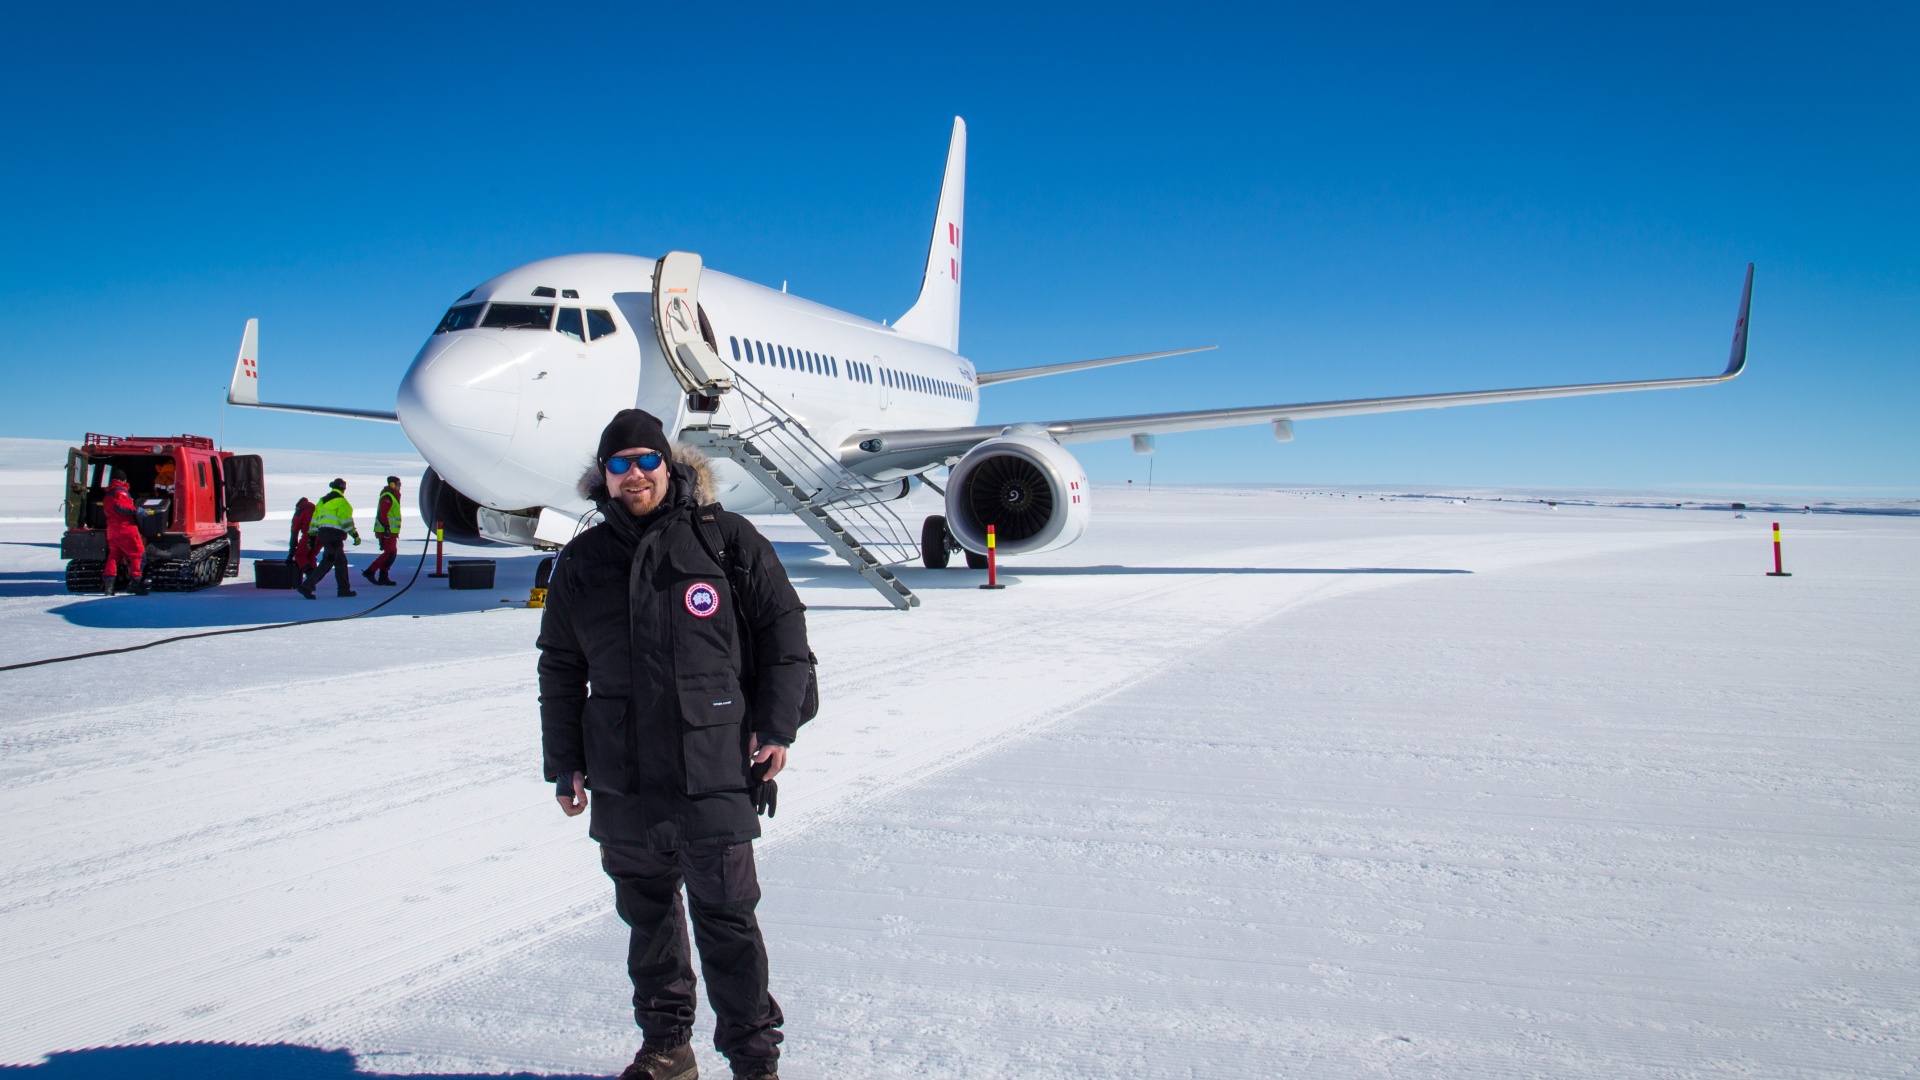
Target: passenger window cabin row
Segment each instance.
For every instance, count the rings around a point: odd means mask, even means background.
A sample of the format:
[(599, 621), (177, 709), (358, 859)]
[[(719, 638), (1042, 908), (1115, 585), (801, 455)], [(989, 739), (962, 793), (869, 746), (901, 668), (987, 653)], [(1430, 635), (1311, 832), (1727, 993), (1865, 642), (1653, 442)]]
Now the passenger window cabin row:
[[(843, 366), (837, 358), (784, 346), (730, 336), (729, 340), (735, 362), (753, 363), (833, 377), (842, 377)], [(853, 370), (857, 364), (848, 360), (844, 377), (858, 379)]]
[(775, 344), (729, 336), (729, 341), (735, 362), (770, 366), (902, 389), (962, 400), (973, 400), (972, 388), (962, 384), (876, 366), (853, 360), (842, 361), (835, 357)]

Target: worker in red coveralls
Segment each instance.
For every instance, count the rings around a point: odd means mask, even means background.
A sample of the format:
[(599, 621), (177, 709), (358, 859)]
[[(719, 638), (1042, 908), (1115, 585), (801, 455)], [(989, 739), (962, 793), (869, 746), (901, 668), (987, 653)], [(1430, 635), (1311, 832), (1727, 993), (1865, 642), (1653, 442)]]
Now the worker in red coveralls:
[(316, 505), (309, 498), (301, 497), (296, 504), (291, 523), (288, 562), (294, 565), (303, 575), (312, 569), (316, 559), (315, 544), (311, 535), (311, 524)]
[(385, 586), (397, 585), (388, 573), (397, 558), (397, 542), (401, 524), (401, 480), (396, 476), (389, 476), (385, 487), (380, 494), (375, 515), (374, 532), (381, 553), (362, 573), (371, 584)]
[(144, 540), (140, 530), (140, 522), (146, 514), (132, 499), (127, 479), (122, 472), (115, 470), (103, 505), (106, 521), (107, 558), (102, 570), (102, 593), (108, 596), (113, 595), (120, 567), (125, 567), (129, 576), (131, 591), (136, 595), (145, 595), (149, 592), (143, 576)]

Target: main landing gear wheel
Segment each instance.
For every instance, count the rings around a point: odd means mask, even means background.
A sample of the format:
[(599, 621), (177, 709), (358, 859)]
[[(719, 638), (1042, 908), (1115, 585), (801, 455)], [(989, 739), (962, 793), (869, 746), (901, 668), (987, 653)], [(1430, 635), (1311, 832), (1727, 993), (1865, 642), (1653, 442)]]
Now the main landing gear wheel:
[(978, 553), (968, 550), (965, 552), (967, 565), (970, 569), (979, 570), (987, 569), (989, 564), (988, 556), (983, 553)]
[(945, 517), (938, 515), (927, 516), (923, 523), (921, 542), (923, 566), (929, 569), (943, 569), (948, 566), (952, 549)]

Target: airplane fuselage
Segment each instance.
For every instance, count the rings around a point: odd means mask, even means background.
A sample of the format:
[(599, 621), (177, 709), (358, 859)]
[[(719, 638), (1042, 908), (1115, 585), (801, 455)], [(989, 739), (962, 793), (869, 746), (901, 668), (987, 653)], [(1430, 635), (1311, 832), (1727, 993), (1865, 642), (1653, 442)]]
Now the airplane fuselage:
[[(416, 355), (399, 389), (396, 412), (407, 435), (438, 474), (460, 492), (495, 511), (527, 511), (547, 507), (578, 516), (590, 508), (575, 490), (581, 472), (592, 465), (599, 431), (620, 408), (643, 407), (675, 432), (688, 422), (687, 395), (661, 353), (652, 322), (652, 259), (613, 254), (582, 254), (540, 260), (501, 274), (464, 295)], [(979, 416), (975, 367), (962, 356), (865, 319), (709, 269), (703, 275), (699, 299), (723, 362), (760, 392), (776, 398), (825, 447), (865, 431), (968, 426)], [(714, 462), (717, 496), (728, 509), (749, 513), (773, 508), (764, 490), (728, 461)], [(724, 395), (720, 420), (736, 407), (738, 395)]]

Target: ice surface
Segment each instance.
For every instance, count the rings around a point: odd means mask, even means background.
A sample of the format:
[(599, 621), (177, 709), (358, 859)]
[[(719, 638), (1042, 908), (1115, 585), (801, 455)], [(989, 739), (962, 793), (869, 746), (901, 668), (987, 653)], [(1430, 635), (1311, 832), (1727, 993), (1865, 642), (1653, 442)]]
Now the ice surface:
[[(925, 607), (900, 615), (786, 522), (766, 521), (810, 605), (825, 708), (798, 744), (760, 859), (776, 992), (789, 1016), (786, 1077), (1007, 1077), (1914, 1075), (1920, 1056), (1920, 663), (1920, 520), (1815, 514), (1785, 520), (1789, 579), (1770, 579), (1769, 520), (1702, 511), (1424, 497), (1106, 488), (1087, 541), (1054, 555), (1013, 561), (1004, 593), (978, 591), (979, 572), (906, 570)], [(454, 593), (426, 580), (374, 618), (177, 644), (124, 656), (1, 674), (0, 1061), (53, 1077), (237, 1068), (244, 1076), (520, 1072), (610, 1075), (633, 1053), (622, 935), (582, 821), (562, 818), (539, 777), (531, 640), (538, 613), (498, 602), (524, 598), (535, 558), (489, 547), (502, 569), (495, 593)], [(72, 598), (60, 591), (57, 444), (0, 441), (0, 662), (365, 606), (386, 594), (307, 602), (240, 581), (195, 596)], [(272, 520), (247, 529), (249, 556), (274, 557), (292, 500), (343, 474), (366, 504), (388, 471), (416, 482), (420, 464), (395, 455), (270, 454)], [(223, 1057), (183, 1043), (289, 1044)]]

